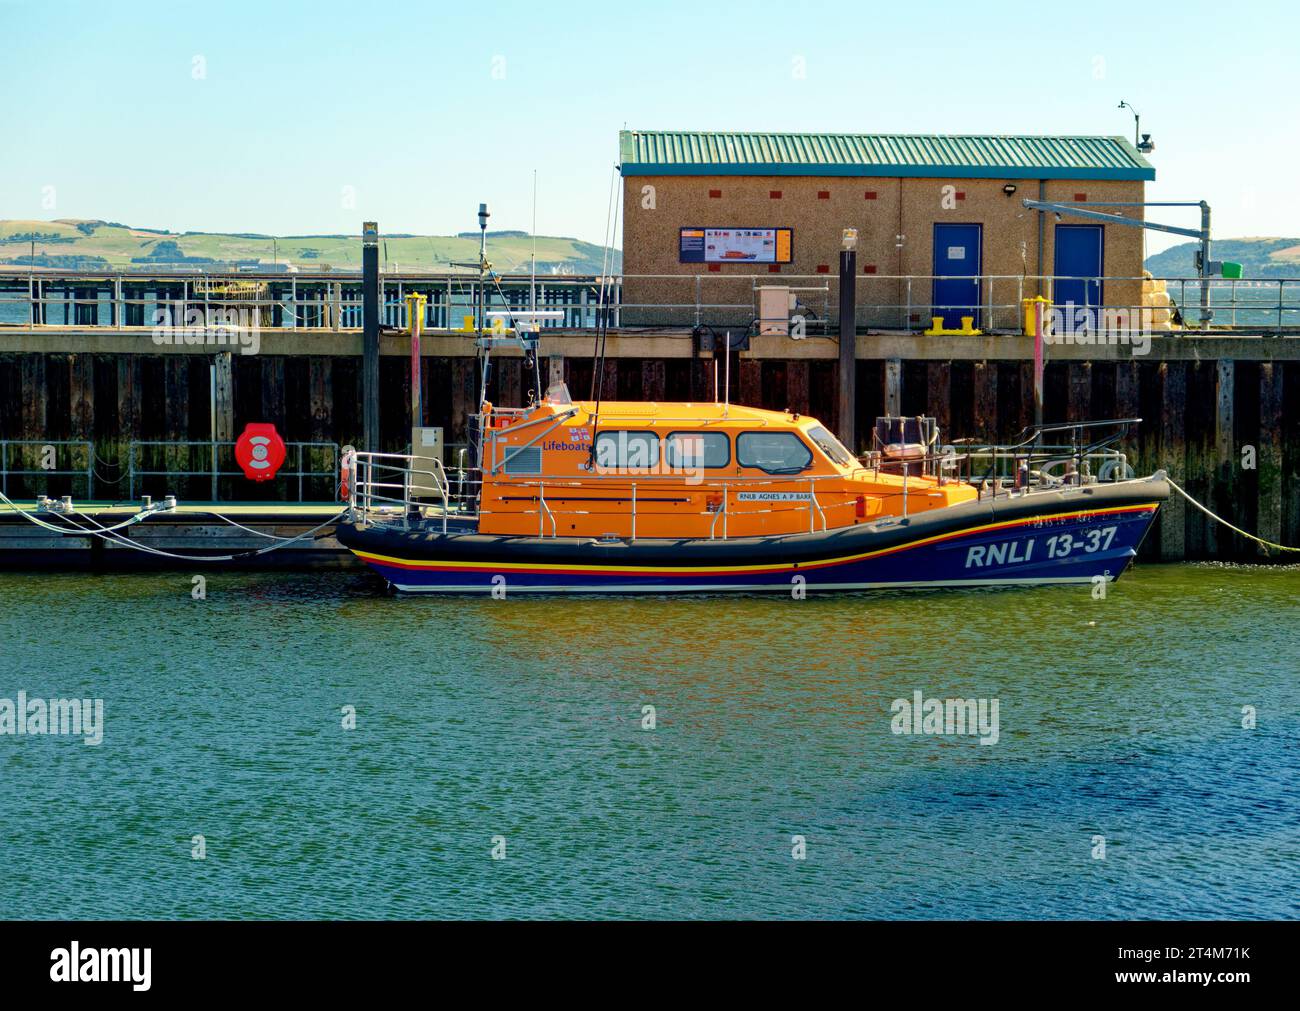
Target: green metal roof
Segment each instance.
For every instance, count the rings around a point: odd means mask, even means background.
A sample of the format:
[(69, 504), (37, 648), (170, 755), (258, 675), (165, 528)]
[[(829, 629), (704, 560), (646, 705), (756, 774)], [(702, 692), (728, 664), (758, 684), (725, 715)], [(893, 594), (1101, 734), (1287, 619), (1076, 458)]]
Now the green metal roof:
[(1123, 137), (824, 134), (647, 131), (621, 131), (619, 140), (622, 175), (801, 175), (824, 176), (1154, 180), (1154, 167)]

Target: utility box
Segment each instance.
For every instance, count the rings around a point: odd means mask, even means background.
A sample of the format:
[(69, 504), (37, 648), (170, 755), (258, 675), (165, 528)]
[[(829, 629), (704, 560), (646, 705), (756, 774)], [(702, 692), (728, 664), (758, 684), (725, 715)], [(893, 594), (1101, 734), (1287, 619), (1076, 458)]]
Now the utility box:
[(440, 474), (444, 451), (444, 429), (440, 426), (431, 427), (417, 426), (412, 428), (411, 498), (441, 502), (443, 493), (432, 474)]
[(758, 331), (760, 335), (789, 336), (790, 314), (793, 308), (793, 300), (788, 286), (761, 286), (759, 290), (759, 326)]

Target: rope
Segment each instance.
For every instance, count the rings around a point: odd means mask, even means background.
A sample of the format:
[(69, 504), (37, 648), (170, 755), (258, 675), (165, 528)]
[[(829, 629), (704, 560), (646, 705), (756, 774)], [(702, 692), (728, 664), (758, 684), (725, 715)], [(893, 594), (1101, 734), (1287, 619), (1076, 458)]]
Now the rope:
[[(262, 555), (286, 546), (291, 543), (311, 537), (344, 515), (346, 511), (342, 509), (339, 513), (317, 526), (295, 537), (278, 542), (259, 549), (227, 555), (196, 556), (164, 551), (131, 540), (113, 532), (102, 533), (95, 529), (84, 527), (77, 523), (68, 515), (58, 514), (77, 530), (137, 550), (163, 557), (189, 562), (212, 562), (235, 561)], [(65, 534), (69, 532), (60, 528), (54, 528)]]
[[(70, 514), (54, 513), (49, 514), (64, 520), (76, 531), (154, 555), (190, 562), (209, 562), (234, 561), (261, 555), (311, 537), (346, 514), (347, 510), (343, 509), (319, 525), (292, 538), (277, 538), (275, 543), (253, 550), (225, 555), (189, 555), (164, 551), (132, 540), (117, 533), (119, 529), (139, 523), (145, 518), (145, 513), (138, 514), (121, 523), (106, 527), (96, 523), (87, 516), (79, 517), (91, 526), (82, 526)], [(0, 500), (20, 516), (37, 526), (66, 536), (71, 533), (68, 528), (45, 522), (22, 509), (0, 492)], [(248, 529), (215, 513), (209, 513), (243, 529)], [(261, 536), (272, 536), (255, 531), (248, 530)]]
[[(34, 517), (18, 506), (4, 494), (0, 492), (0, 502), (7, 505), (15, 512), (37, 525), (61, 534), (67, 532), (62, 528), (42, 521)], [(141, 512), (111, 527), (100, 528), (107, 532), (111, 532), (131, 526), (142, 521), (146, 514)], [(50, 515), (61, 516), (65, 514), (51, 512)]]
[(1166, 476), (1166, 482), (1190, 503), (1210, 518), (1243, 537), (1266, 547), (1283, 552), (1300, 552), (1300, 547), (1293, 547), (1271, 542), (1239, 528), (1211, 511), (1195, 499), (1172, 479)]

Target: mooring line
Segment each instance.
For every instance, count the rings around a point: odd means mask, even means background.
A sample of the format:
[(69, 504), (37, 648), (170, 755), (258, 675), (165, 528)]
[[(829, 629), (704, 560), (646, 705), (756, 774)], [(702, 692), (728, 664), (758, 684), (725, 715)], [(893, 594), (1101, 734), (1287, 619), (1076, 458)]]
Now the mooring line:
[[(64, 529), (35, 519), (5, 495), (0, 492), (0, 502), (8, 506), (12, 511), (36, 524), (57, 532), (64, 533)], [(143, 521), (147, 514), (143, 512), (138, 512), (126, 520), (109, 527), (100, 527), (104, 531), (112, 532), (129, 527)], [(52, 512), (51, 515), (63, 515)]]
[[(0, 501), (20, 516), (37, 526), (67, 536), (90, 535), (110, 543), (114, 543), (150, 554), (190, 562), (213, 562), (234, 561), (262, 555), (313, 536), (346, 514), (344, 509), (315, 527), (291, 538), (284, 538), (263, 548), (226, 555), (188, 555), (165, 551), (132, 540), (116, 532), (120, 529), (143, 522), (146, 516), (139, 514), (122, 523), (107, 527), (97, 523), (88, 515), (74, 514), (91, 526), (82, 526), (72, 514), (51, 512), (50, 515), (65, 520), (73, 529), (46, 522), (21, 508), (1, 492)], [(228, 520), (235, 526), (243, 526)]]
[(1184, 489), (1166, 475), (1166, 480), (1171, 487), (1177, 491), (1190, 503), (1209, 517), (1224, 526), (1243, 537), (1272, 549), (1285, 552), (1300, 552), (1300, 547), (1293, 547), (1275, 543), (1241, 529), (1214, 513), (1194, 498)]
[[(165, 551), (132, 540), (114, 532), (102, 533), (93, 527), (82, 527), (71, 515), (54, 513), (71, 524), (75, 530), (98, 537), (106, 541), (158, 556), (189, 562), (215, 562), (238, 561), (242, 559), (263, 555), (287, 546), (291, 543), (311, 537), (344, 515), (345, 509), (319, 525), (295, 537), (283, 540), (259, 549), (225, 555), (198, 556)], [(68, 536), (72, 532), (59, 528), (51, 527)], [(87, 517), (83, 517), (89, 524), (94, 522)]]

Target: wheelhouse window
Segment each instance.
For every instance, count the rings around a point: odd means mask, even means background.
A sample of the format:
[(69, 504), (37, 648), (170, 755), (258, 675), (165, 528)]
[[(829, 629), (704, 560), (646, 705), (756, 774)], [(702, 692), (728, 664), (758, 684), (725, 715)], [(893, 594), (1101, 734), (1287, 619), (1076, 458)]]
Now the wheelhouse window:
[(596, 466), (598, 471), (634, 472), (656, 470), (659, 462), (659, 439), (656, 433), (637, 431), (605, 431), (598, 434), (595, 445)]
[(737, 462), (742, 466), (760, 469), (770, 474), (795, 474), (807, 469), (813, 458), (811, 450), (794, 433), (755, 431), (741, 433), (736, 440)]
[(844, 466), (851, 465), (854, 461), (854, 457), (835, 436), (822, 426), (818, 426), (808, 430), (808, 435), (814, 443), (830, 460), (838, 465)]
[(731, 453), (729, 436), (722, 432), (675, 432), (668, 435), (665, 441), (665, 463), (670, 470), (689, 470), (705, 468), (723, 468), (729, 464)]

